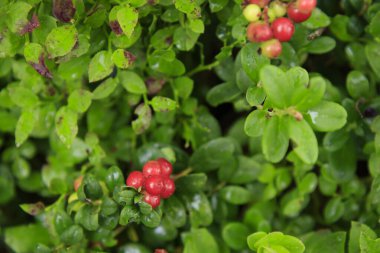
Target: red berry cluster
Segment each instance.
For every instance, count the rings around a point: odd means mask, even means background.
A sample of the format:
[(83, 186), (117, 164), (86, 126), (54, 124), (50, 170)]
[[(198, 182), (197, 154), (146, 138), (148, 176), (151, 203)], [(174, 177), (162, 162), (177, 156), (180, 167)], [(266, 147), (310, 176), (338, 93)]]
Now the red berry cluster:
[(144, 195), (144, 201), (149, 204), (154, 208), (160, 205), (160, 199), (163, 198), (165, 199), (170, 197), (175, 191), (175, 186), (174, 182), (170, 177), (173, 171), (172, 166), (170, 162), (163, 158), (158, 158), (160, 159), (148, 161), (143, 167), (142, 172), (138, 171), (134, 171), (130, 173), (126, 181), (126, 185), (133, 188), (142, 190)]
[(316, 6), (318, 0), (296, 0), (289, 2), (284, 2), (280, 0), (248, 0), (249, 3), (244, 7), (243, 14), (244, 16), (250, 23), (247, 28), (247, 39), (252, 42), (261, 43), (261, 50), (262, 54), (270, 58), (276, 58), (281, 54), (282, 50), (281, 42), (286, 42), (290, 40), (294, 34), (295, 28), (293, 23), (299, 23), (307, 20)]

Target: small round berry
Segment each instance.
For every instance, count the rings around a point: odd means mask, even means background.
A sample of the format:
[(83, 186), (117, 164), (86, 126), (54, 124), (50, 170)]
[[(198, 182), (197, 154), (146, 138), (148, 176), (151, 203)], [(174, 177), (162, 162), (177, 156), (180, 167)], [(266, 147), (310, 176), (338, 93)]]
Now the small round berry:
[(312, 12), (315, 8), (317, 4), (317, 0), (297, 0), (296, 3), (296, 7), (303, 13), (308, 13)]
[(282, 50), (282, 46), (279, 40), (275, 39), (271, 39), (271, 40), (265, 42), (261, 44), (261, 51), (262, 55), (266, 56), (269, 58), (275, 58), (279, 56), (281, 54)]
[(80, 176), (79, 177), (75, 179), (74, 184), (74, 190), (77, 191), (78, 191), (79, 188), (82, 183), (83, 179), (83, 176), (82, 175)]
[(285, 15), (287, 11), (287, 5), (280, 1), (276, 0), (272, 2), (271, 3), (268, 11), (271, 10), (273, 11), (276, 17), (281, 17)]
[(243, 11), (243, 14), (246, 19), (251, 22), (255, 22), (255, 21), (259, 20), (259, 19), (261, 15), (261, 9), (258, 5), (254, 4), (250, 4), (246, 6)]
[(251, 23), (247, 28), (247, 38), (252, 42), (263, 42), (268, 40), (272, 38), (273, 36), (272, 30), (271, 29), (269, 25), (263, 22), (254, 22), (256, 23)]
[(250, 2), (249, 0), (250, 4), (255, 4), (262, 8), (263, 8), (268, 5), (270, 0), (250, 0)]
[(154, 176), (157, 175), (161, 175), (161, 168), (160, 164), (156, 161), (152, 160), (153, 161), (148, 161), (143, 167), (143, 173), (144, 177)]
[(166, 253), (168, 252), (164, 249), (155, 249), (154, 253)]
[(171, 163), (164, 158), (158, 158), (157, 161), (160, 164), (161, 168), (161, 175), (164, 177), (170, 177), (171, 173), (172, 175), (173, 168)]
[(289, 41), (292, 37), (294, 33), (295, 29), (293, 24), (291, 20), (287, 18), (283, 17), (276, 19), (272, 24), (271, 26), (273, 34), (273, 36), (279, 40), (280, 42), (284, 42)]
[(126, 185), (133, 188), (137, 189), (143, 186), (144, 182), (144, 177), (142, 172), (138, 171), (134, 171), (129, 174), (127, 179), (126, 181)]
[(163, 179), (163, 189), (160, 196), (165, 199), (170, 197), (175, 191), (175, 184), (173, 180), (169, 178), (165, 178), (167, 179)]
[(160, 204), (160, 197), (156, 195), (152, 195), (146, 192), (144, 194), (143, 201), (147, 203), (153, 207), (151, 208), (155, 208), (159, 206)]
[(288, 17), (296, 23), (300, 23), (305, 21), (311, 16), (311, 12), (307, 13), (304, 13), (299, 10), (295, 5), (293, 2), (291, 5), (290, 3), (287, 9), (287, 13)]
[(160, 195), (163, 189), (163, 181), (161, 177), (162, 176), (151, 176), (145, 180), (145, 189), (149, 194), (156, 195)]

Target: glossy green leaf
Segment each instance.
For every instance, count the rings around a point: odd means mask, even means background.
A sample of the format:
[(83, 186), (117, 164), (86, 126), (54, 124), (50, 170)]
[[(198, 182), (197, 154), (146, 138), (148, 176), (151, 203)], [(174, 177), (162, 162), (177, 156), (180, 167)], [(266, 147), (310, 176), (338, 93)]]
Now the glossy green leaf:
[(32, 110), (24, 110), (21, 115), (17, 123), (15, 132), (15, 136), (16, 146), (19, 147), (27, 140), (29, 136), (32, 132), (36, 122), (35, 112)]
[(173, 100), (169, 98), (160, 96), (155, 96), (150, 102), (151, 105), (154, 111), (159, 112), (164, 112), (171, 111), (176, 109), (177, 105), (176, 101)]
[(362, 97), (367, 95), (369, 91), (369, 82), (367, 78), (362, 72), (358, 71), (352, 71), (348, 74), (347, 78), (346, 83), (347, 90), (351, 97), (356, 98)]
[(117, 10), (117, 21), (118, 21), (123, 32), (127, 37), (131, 36), (138, 21), (138, 12), (134, 8), (127, 5), (126, 5)]
[(217, 106), (223, 103), (231, 102), (232, 101), (237, 97), (240, 95), (240, 91), (237, 86), (233, 83), (228, 82), (226, 83), (220, 84), (215, 86), (208, 91), (206, 98), (209, 103), (213, 106)]
[[(174, 33), (173, 38), (174, 43), (179, 50), (184, 51), (188, 51), (192, 49), (195, 45), (200, 34), (195, 32), (188, 28), (187, 28), (180, 27), (176, 29)], [(184, 0), (179, 0), (182, 1)]]
[(329, 52), (334, 49), (336, 45), (336, 41), (333, 38), (325, 36), (320, 36), (322, 37), (317, 38), (309, 43), (307, 46), (307, 50), (309, 53), (316, 54), (323, 54)]
[(262, 68), (270, 63), (269, 58), (265, 57), (258, 53), (258, 46), (253, 43), (251, 43), (244, 46), (241, 52), (241, 63), (243, 68), (246, 73), (251, 79), (253, 81), (257, 83), (259, 80), (259, 75), (261, 68)]
[(123, 87), (129, 92), (135, 94), (143, 94), (147, 93), (147, 89), (144, 82), (140, 76), (134, 72), (130, 71), (124, 71), (120, 73), (120, 80)]
[(70, 95), (68, 99), (68, 107), (74, 111), (79, 112), (77, 113), (82, 113), (86, 112), (89, 107), (90, 107), (92, 98), (92, 93), (86, 90), (80, 89), (73, 91)]
[(196, 228), (197, 228), (201, 226), (207, 226), (211, 224), (213, 220), (213, 214), (210, 203), (205, 194), (203, 193), (196, 193), (191, 195), (187, 195), (184, 197), (186, 206), (189, 212), (189, 220), (190, 218), (191, 227)]
[(247, 247), (246, 237), (249, 235), (249, 230), (247, 226), (242, 223), (234, 222), (233, 222), (226, 224), (223, 228), (222, 233), (222, 237), (229, 247), (235, 250), (241, 250)]
[(347, 113), (345, 109), (338, 104), (332, 102), (324, 101), (318, 105), (314, 107), (309, 109), (307, 113), (310, 118), (310, 123), (313, 128), (318, 131), (326, 132), (333, 131), (337, 130), (341, 128), (346, 124), (347, 118)]
[(281, 117), (275, 116), (268, 119), (268, 122), (263, 131), (262, 144), (263, 153), (266, 159), (274, 163), (278, 162), (283, 159), (285, 155), (288, 148), (289, 142), (289, 138), (288, 134), (286, 130), (287, 126), (283, 118)]
[(119, 68), (126, 69), (132, 64), (134, 60), (132, 55), (129, 52), (122, 49), (116, 49), (112, 54), (112, 58), (111, 56), (112, 62)]
[(105, 51), (100, 51), (91, 59), (88, 70), (89, 81), (91, 82), (95, 82), (103, 79), (111, 74), (114, 66), (111, 58), (112, 56), (111, 52)]
[(220, 192), (221, 197), (227, 202), (231, 204), (238, 205), (246, 204), (250, 201), (252, 197), (250, 192), (246, 189), (242, 187), (238, 186), (225, 186)]
[(75, 216), (75, 222), (81, 225), (87, 230), (91, 231), (95, 231), (99, 226), (98, 219), (99, 210), (97, 207), (89, 205), (84, 205), (83, 207), (79, 209)]
[(118, 84), (115, 79), (111, 78), (108, 78), (99, 85), (93, 92), (92, 99), (97, 100), (103, 99), (109, 97), (115, 90), (118, 85)]
[(36, 43), (30, 43), (26, 45), (25, 44), (24, 52), (24, 56), (26, 61), (32, 63), (38, 63), (40, 58), (43, 54), (44, 51), (41, 45)]
[(267, 121), (266, 112), (263, 110), (255, 110), (249, 114), (245, 121), (244, 128), (245, 133), (249, 136), (252, 137), (257, 137), (262, 135), (266, 125)]
[(293, 146), (294, 151), (302, 161), (308, 164), (312, 164), (316, 162), (318, 157), (318, 143), (315, 135), (313, 131), (309, 125), (305, 120), (298, 121), (293, 118), (288, 118), (287, 125), (289, 138), (292, 140)]
[(325, 94), (326, 88), (326, 84), (325, 80), (321, 77), (312, 77), (307, 87), (303, 86), (299, 86), (296, 90), (294, 94), (293, 93), (292, 101), (296, 106), (296, 108), (301, 110), (302, 111), (309, 109), (311, 107), (318, 105), (324, 96)]
[(213, 253), (217, 253), (219, 252), (219, 248), (217, 243), (212, 235), (208, 230), (204, 228), (199, 228), (201, 229), (194, 229), (189, 232), (185, 233), (182, 237), (184, 242), (184, 248), (183, 252), (185, 253), (204, 252)]
[(61, 107), (57, 112), (57, 113), (55, 117), (55, 129), (58, 136), (61, 141), (68, 147), (70, 147), (74, 140), (78, 132), (77, 120), (78, 118), (77, 113), (76, 113), (67, 107)]
[(12, 33), (19, 33), (28, 22), (28, 14), (33, 7), (33, 6), (24, 1), (18, 1), (11, 4), (10, 4), (6, 19), (6, 22), (8, 26)]
[(193, 80), (188, 77), (183, 76), (183, 77), (176, 78), (174, 81), (174, 86), (178, 96), (184, 99), (188, 98), (191, 94), (193, 89), (194, 84)]
[(368, 61), (372, 69), (377, 76), (380, 77), (380, 57), (380, 43), (376, 43), (372, 42), (365, 46), (365, 53)]
[(48, 35), (45, 42), (46, 49), (49, 55), (54, 58), (55, 57), (63, 56), (67, 54), (72, 50), (76, 43), (78, 39), (78, 33), (74, 25), (65, 25), (53, 29)]
[(209, 0), (209, 4), (211, 12), (218, 12), (222, 10), (228, 3), (228, 0)]
[(39, 102), (38, 96), (34, 94), (31, 90), (21, 86), (15, 86), (9, 88), (9, 93), (11, 101), (18, 106), (23, 108), (27, 108), (30, 109), (36, 106)]
[(305, 21), (301, 24), (309, 29), (316, 29), (329, 26), (331, 22), (330, 23), (330, 18), (320, 9), (319, 8), (315, 8), (312, 13), (312, 14), (309, 19), (308, 19)]

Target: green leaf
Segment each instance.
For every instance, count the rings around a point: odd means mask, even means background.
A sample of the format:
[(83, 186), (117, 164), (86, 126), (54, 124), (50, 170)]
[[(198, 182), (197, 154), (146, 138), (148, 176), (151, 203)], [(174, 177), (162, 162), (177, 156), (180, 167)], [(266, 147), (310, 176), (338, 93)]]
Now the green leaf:
[[(242, 184), (252, 182), (259, 177), (259, 176), (262, 171), (262, 169), (260, 165), (254, 159), (242, 156), (238, 156), (238, 165), (235, 171), (233, 171), (233, 175), (228, 178), (227, 181), (234, 184)], [(231, 169), (229, 165), (228, 167), (230, 169)]]
[(346, 84), (347, 90), (351, 97), (356, 98), (364, 97), (364, 96), (368, 95), (370, 87), (369, 86), (369, 82), (367, 78), (362, 72), (355, 70), (349, 73), (347, 77)]
[(32, 110), (24, 110), (21, 115), (17, 123), (15, 133), (15, 138), (16, 146), (19, 147), (27, 140), (29, 136), (32, 132), (36, 122), (35, 112)]
[(227, 82), (219, 85), (217, 85), (210, 89), (207, 94), (206, 98), (209, 103), (214, 107), (220, 105), (220, 104), (230, 102), (240, 95), (240, 91), (236, 85), (236, 84), (231, 82)]
[(178, 179), (176, 184), (177, 186), (177, 190), (180, 192), (195, 193), (203, 190), (206, 184), (207, 180), (207, 175), (204, 173), (192, 173), (192, 174), (182, 177)]
[(380, 38), (380, 13), (377, 13), (371, 20), (371, 21), (368, 28), (369, 29), (369, 33), (373, 35), (376, 38)]
[(201, 228), (199, 229), (194, 229), (189, 232), (182, 234), (182, 236), (184, 243), (184, 248), (183, 253), (208, 252), (206, 253), (219, 253), (219, 247), (211, 233), (206, 229), (205, 228)]
[(33, 252), (38, 243), (49, 244), (51, 243), (51, 238), (47, 230), (42, 226), (38, 224), (29, 224), (31, 225), (26, 225), (6, 228), (4, 234), (5, 238), (5, 242), (14, 252), (19, 253), (28, 253)]
[(210, 141), (204, 144), (197, 149), (193, 154), (190, 160), (190, 166), (195, 170), (204, 172), (214, 170), (220, 167), (226, 160), (230, 158), (233, 153), (235, 149), (234, 144), (231, 139), (225, 138), (218, 138)]
[(134, 60), (134, 56), (129, 52), (125, 50), (121, 49), (118, 49), (114, 51), (111, 58), (113, 63), (119, 68), (123, 69), (127, 69), (133, 62)]
[(78, 224), (82, 225), (86, 230), (93, 231), (97, 230), (99, 226), (98, 220), (99, 212), (99, 208), (95, 206), (87, 205), (83, 205), (76, 214), (75, 217), (75, 222)]
[(105, 182), (107, 186), (110, 191), (113, 191), (115, 187), (120, 185), (124, 185), (125, 180), (122, 172), (117, 166), (111, 166), (107, 171), (105, 177)]
[(315, 8), (312, 13), (312, 14), (309, 19), (308, 19), (305, 21), (301, 24), (309, 29), (316, 29), (329, 26), (331, 22), (330, 23), (330, 18), (322, 11), (318, 8)]
[(197, 4), (197, 1), (179, 0), (174, 0), (175, 8), (180, 11), (187, 14), (196, 16), (200, 15), (200, 8)]
[(348, 32), (348, 29), (349, 17), (347, 16), (337, 14), (332, 20), (332, 22), (329, 28), (330, 28), (330, 31), (340, 40), (345, 42), (349, 42), (353, 40), (354, 39), (352, 35)]
[(285, 127), (287, 127), (283, 118), (281, 117), (275, 116), (270, 118), (269, 118), (267, 123), (263, 131), (262, 144), (263, 153), (266, 159), (274, 163), (281, 161), (285, 155), (288, 148), (289, 142), (289, 137)]
[(117, 11), (117, 21), (118, 21), (123, 32), (127, 37), (131, 37), (132, 33), (133, 33), (138, 21), (138, 12), (133, 8), (127, 5), (125, 5)]
[(209, 4), (211, 12), (213, 12), (213, 13), (221, 11), (228, 3), (228, 0), (209, 0)]
[(255, 251), (257, 250), (256, 243), (260, 240), (266, 236), (267, 236), (267, 233), (263, 232), (257, 232), (252, 234), (247, 237), (247, 243), (250, 249)]
[(188, 51), (192, 49), (197, 41), (200, 34), (198, 33), (193, 32), (191, 29), (187, 28), (180, 27), (176, 29), (174, 33), (173, 38), (174, 43), (179, 50), (184, 51)]
[(372, 43), (368, 43), (365, 47), (365, 53), (368, 61), (372, 69), (377, 76), (378, 77), (380, 77), (380, 43), (370, 42)]
[(115, 90), (118, 85), (118, 84), (114, 78), (108, 78), (99, 85), (93, 92), (92, 100), (98, 100), (106, 98), (110, 96)]
[(293, 150), (301, 160), (307, 164), (313, 164), (317, 161), (318, 155), (318, 143), (315, 135), (313, 131), (309, 125), (305, 120), (298, 121), (293, 118), (288, 118), (287, 124), (288, 134), (293, 143)]
[(271, 104), (272, 104), (276, 107), (280, 108), (284, 108), (288, 106), (292, 95), (294, 86), (293, 83), (290, 83), (285, 73), (279, 68), (272, 65), (266, 65), (261, 69), (260, 74), (260, 79), (262, 83), (264, 89)]
[(189, 217), (192, 229), (193, 228), (197, 228), (200, 226), (208, 226), (212, 223), (213, 219), (213, 214), (210, 203), (208, 199), (205, 194), (201, 192), (202, 193), (197, 193), (189, 195), (184, 196), (185, 203), (189, 212)]
[(234, 205), (242, 205), (247, 203), (251, 200), (252, 196), (250, 192), (246, 189), (242, 187), (238, 186), (225, 186), (220, 192), (221, 197), (227, 202)]
[(326, 132), (333, 131), (337, 130), (341, 128), (346, 124), (347, 118), (347, 113), (345, 109), (337, 103), (325, 101), (323, 101), (318, 105), (309, 109), (307, 113), (310, 118), (309, 122), (313, 128), (318, 131)]
[[(9, 5), (8, 14), (5, 19), (8, 26), (12, 33), (20, 33), (23, 28), (28, 22), (28, 15), (33, 6), (29, 4), (24, 1), (17, 1)], [(2, 15), (4, 15), (3, 12)]]
[(193, 89), (194, 84), (193, 80), (188, 77), (184, 76), (183, 77), (179, 77), (174, 80), (174, 86), (175, 90), (179, 97), (183, 98), (184, 99), (188, 98), (191, 94)]
[(242, 223), (236, 222), (232, 222), (227, 224), (223, 227), (222, 234), (223, 239), (230, 248), (236, 250), (241, 250), (247, 247), (247, 243), (246, 238), (249, 234), (249, 230), (247, 226)]
[(20, 207), (23, 211), (33, 216), (35, 216), (41, 214), (43, 212), (44, 212), (45, 207), (43, 203), (41, 202), (36, 202), (38, 203), (25, 204), (21, 204)]
[(256, 83), (259, 81), (259, 74), (261, 69), (266, 65), (270, 64), (270, 60), (266, 57), (258, 53), (258, 46), (254, 43), (249, 43), (244, 46), (241, 51), (241, 63), (243, 68), (246, 73), (250, 78), (250, 79)]
[(294, 93), (292, 98), (292, 102), (296, 107), (298, 109), (302, 111), (304, 111), (310, 108), (311, 107), (318, 105), (324, 96), (325, 94), (326, 88), (326, 84), (325, 80), (321, 77), (311, 77), (310, 82), (306, 88), (304, 85), (297, 87), (295, 92)]
[(75, 224), (71, 226), (67, 229), (61, 234), (60, 238), (62, 242), (68, 245), (72, 245), (77, 243), (84, 239), (84, 234), (83, 230), (81, 226)]
[(89, 107), (90, 107), (92, 98), (92, 93), (86, 90), (80, 89), (73, 91), (70, 95), (68, 99), (68, 107), (74, 111), (79, 112), (77, 113), (82, 113), (86, 112)]
[(140, 215), (137, 208), (136, 207), (127, 205), (121, 211), (120, 215), (119, 224), (124, 226), (131, 222), (136, 222), (140, 220)]
[(307, 46), (307, 50), (309, 53), (316, 54), (323, 54), (331, 51), (335, 48), (336, 44), (336, 42), (333, 38), (325, 36), (321, 36), (310, 42)]
[(15, 86), (13, 87), (9, 87), (9, 93), (11, 101), (18, 106), (24, 108), (31, 109), (36, 106), (39, 102), (38, 96), (34, 94), (31, 90), (21, 86)]
[(165, 216), (170, 222), (170, 224), (176, 227), (181, 227), (185, 225), (186, 223), (187, 217), (185, 208), (181, 201), (175, 196), (171, 196), (170, 198), (165, 201), (165, 208), (164, 210)]
[(57, 112), (55, 118), (55, 129), (57, 134), (59, 138), (68, 148), (70, 147), (78, 132), (77, 120), (78, 118), (77, 113), (76, 113), (67, 107), (61, 107)]
[(129, 92), (135, 94), (143, 94), (147, 93), (147, 89), (144, 82), (139, 75), (134, 72), (130, 71), (122, 71), (124, 72), (120, 72), (120, 80), (124, 88)]
[(114, 66), (111, 58), (112, 56), (111, 52), (105, 51), (100, 51), (91, 59), (88, 70), (89, 82), (95, 82), (103, 79), (111, 74)]
[(154, 111), (159, 112), (164, 112), (171, 111), (176, 109), (177, 105), (176, 101), (173, 100), (169, 98), (160, 96), (155, 96), (150, 102), (151, 105)]
[(257, 106), (262, 104), (265, 100), (266, 96), (264, 89), (257, 87), (251, 87), (247, 89), (246, 95), (246, 99), (250, 106)]
[(41, 56), (42, 56), (44, 51), (42, 46), (40, 44), (36, 43), (30, 43), (26, 45), (24, 49), (24, 56), (26, 61), (32, 63), (39, 63), (39, 60)]
[(48, 35), (45, 42), (46, 49), (49, 55), (53, 58), (66, 55), (67, 54), (72, 50), (78, 40), (78, 33), (74, 25), (65, 25), (53, 29)]
[(247, 135), (251, 137), (257, 137), (262, 135), (265, 128), (267, 122), (266, 113), (264, 110), (255, 110), (249, 114), (245, 121), (244, 130)]
[(157, 211), (153, 210), (153, 211), (146, 215), (142, 215), (141, 220), (142, 223), (149, 228), (154, 228), (160, 225), (161, 221), (161, 216)]
[(318, 179), (316, 175), (313, 173), (309, 173), (299, 182), (297, 187), (301, 194), (309, 194), (313, 192), (316, 188), (318, 183)]
[(332, 233), (326, 230), (324, 231), (311, 233), (305, 236), (303, 239), (306, 249), (305, 253), (315, 253), (324, 252), (345, 253), (346, 232), (338, 232)]

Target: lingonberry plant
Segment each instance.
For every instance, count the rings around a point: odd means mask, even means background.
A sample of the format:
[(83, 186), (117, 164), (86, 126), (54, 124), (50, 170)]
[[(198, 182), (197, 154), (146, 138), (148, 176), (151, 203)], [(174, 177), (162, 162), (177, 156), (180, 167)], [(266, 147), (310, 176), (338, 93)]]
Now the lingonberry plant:
[(378, 253), (380, 246), (380, 115), (379, 83), (380, 76), (380, 1), (373, 0), (60, 0), (0, 0), (0, 237), (0, 252), (31, 253), (107, 252), (130, 253), (231, 253), (235, 252), (286, 253)]

